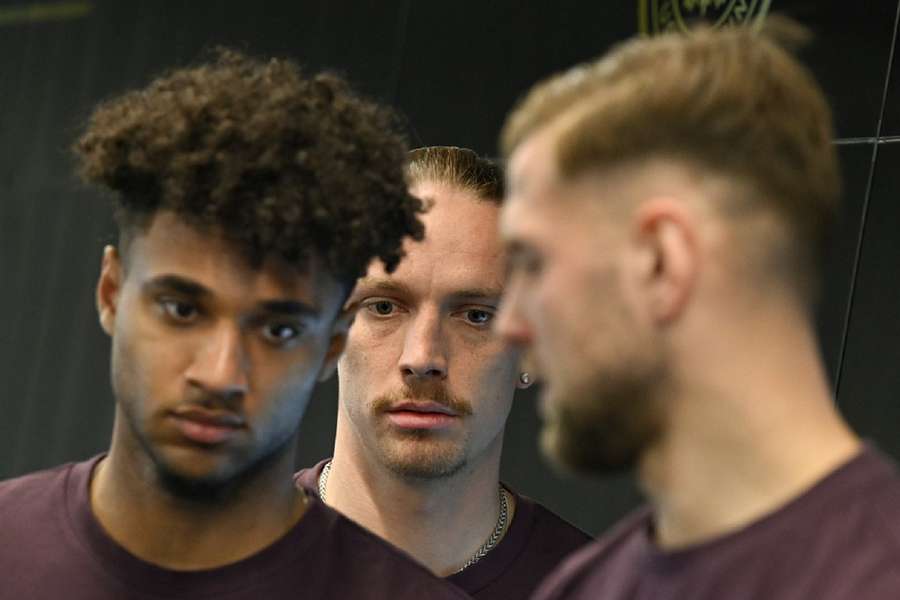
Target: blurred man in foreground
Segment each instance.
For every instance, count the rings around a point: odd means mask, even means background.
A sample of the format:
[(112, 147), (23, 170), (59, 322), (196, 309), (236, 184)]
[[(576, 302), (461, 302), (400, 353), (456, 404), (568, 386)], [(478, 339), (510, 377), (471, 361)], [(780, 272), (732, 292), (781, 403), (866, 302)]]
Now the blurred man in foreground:
[[(509, 157), (509, 192), (500, 225), (510, 251), (511, 275), (497, 327), (508, 340), (532, 346), (546, 383), (544, 446), (561, 465), (590, 475), (634, 468), (650, 504), (573, 558), (542, 586), (537, 598), (672, 599), (881, 599), (900, 596), (900, 479), (894, 464), (851, 432), (836, 410), (814, 336), (813, 319), (826, 236), (839, 196), (839, 174), (827, 101), (807, 71), (771, 38), (744, 29), (702, 30), (629, 42), (596, 63), (575, 68), (535, 87), (510, 117), (503, 132), (503, 148)], [(801, 34), (790, 23), (781, 23), (782, 36)]]
[(112, 337), (112, 384), (117, 404), (109, 454), (0, 483), (0, 570), (3, 574), (0, 598), (120, 600), (124, 598), (462, 598), (463, 594), (292, 484), (297, 429), (316, 381), (329, 375), (344, 347), (351, 314), (341, 309), (356, 279), (375, 256), (393, 268), (400, 258), (403, 237), (421, 238), (420, 203), (407, 194), (404, 178), (405, 146), (388, 112), (354, 95), (340, 79), (329, 75), (304, 76), (289, 60), (261, 62), (224, 50), (214, 62), (171, 72), (143, 88), (98, 107), (76, 149), (84, 178), (114, 193), (120, 244), (105, 248), (96, 296), (101, 327)]
[(352, 294), (350, 302), (359, 309), (349, 336), (347, 350), (339, 363), (339, 410), (334, 457), (300, 473), (297, 481), (321, 495), (327, 503), (402, 549), (476, 598), (526, 599), (541, 580), (566, 555), (589, 540), (588, 536), (530, 499), (515, 493), (499, 481), (503, 435), (516, 388), (528, 387), (531, 375), (520, 370), (518, 353), (491, 331), (504, 280), (504, 254), (497, 230), (503, 187), (501, 168), (469, 150), (451, 147), (432, 147), (412, 151), (408, 171), (411, 192), (426, 203), (424, 240), (405, 245), (405, 258), (395, 272), (387, 273), (380, 262), (373, 263)]

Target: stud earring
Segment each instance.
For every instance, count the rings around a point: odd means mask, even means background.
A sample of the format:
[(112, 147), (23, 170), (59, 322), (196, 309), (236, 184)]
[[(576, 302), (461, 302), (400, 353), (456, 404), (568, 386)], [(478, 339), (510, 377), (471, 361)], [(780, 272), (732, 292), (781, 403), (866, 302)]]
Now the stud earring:
[(531, 378), (528, 372), (522, 372), (519, 377), (519, 380), (522, 385), (529, 385), (531, 382)]

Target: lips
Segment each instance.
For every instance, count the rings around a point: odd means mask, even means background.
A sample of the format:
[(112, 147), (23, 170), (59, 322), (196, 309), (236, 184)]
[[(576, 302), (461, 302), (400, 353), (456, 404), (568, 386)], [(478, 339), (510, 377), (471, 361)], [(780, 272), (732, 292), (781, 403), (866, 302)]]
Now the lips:
[(387, 412), (409, 412), (427, 414), (440, 414), (455, 417), (460, 415), (458, 413), (446, 405), (431, 401), (423, 402), (405, 401), (392, 405)]
[(388, 420), (394, 425), (402, 429), (443, 429), (451, 426), (459, 420), (460, 414), (443, 404), (432, 402), (417, 402), (407, 401), (392, 405), (386, 412)]
[(240, 433), (246, 426), (245, 419), (233, 412), (209, 409), (193, 406), (177, 408), (170, 414), (176, 427), (184, 437), (193, 442), (206, 445), (215, 445), (222, 444), (230, 440)]

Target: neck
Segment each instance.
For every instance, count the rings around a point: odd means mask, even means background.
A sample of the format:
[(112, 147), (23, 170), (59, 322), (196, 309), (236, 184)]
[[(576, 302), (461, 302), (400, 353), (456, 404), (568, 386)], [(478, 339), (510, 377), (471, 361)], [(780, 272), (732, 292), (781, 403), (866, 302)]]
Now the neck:
[[(455, 573), (476, 553), (495, 529), (499, 514), (499, 469), (502, 435), (498, 437), (476, 462), (471, 463), (450, 477), (429, 480), (409, 479), (392, 471), (373, 459), (374, 454), (351, 447), (346, 436), (341, 435), (340, 417), (331, 471), (327, 483), (327, 503), (350, 518), (409, 554), (435, 574), (442, 577)], [(514, 501), (508, 494), (509, 506), (507, 525), (512, 521)]]
[(715, 340), (684, 345), (703, 351), (677, 367), (671, 395), (667, 396), (666, 434), (642, 456), (638, 474), (655, 510), (656, 543), (667, 550), (687, 546), (735, 531), (763, 517), (797, 497), (857, 453), (861, 444), (835, 411), (828, 381), (822, 367), (812, 329), (801, 319), (767, 315), (765, 319), (749, 320), (717, 347)]
[(161, 486), (154, 465), (136, 443), (124, 440), (117, 426), (109, 454), (97, 467), (92, 478), (90, 493), (92, 511), (106, 532), (118, 543), (138, 558), (162, 567), (177, 570), (194, 570), (216, 568), (248, 557), (267, 547), (283, 535), (299, 520), (306, 508), (305, 496), (292, 485), (292, 444), (288, 444), (280, 455), (226, 496), (213, 502), (187, 499), (173, 495)]

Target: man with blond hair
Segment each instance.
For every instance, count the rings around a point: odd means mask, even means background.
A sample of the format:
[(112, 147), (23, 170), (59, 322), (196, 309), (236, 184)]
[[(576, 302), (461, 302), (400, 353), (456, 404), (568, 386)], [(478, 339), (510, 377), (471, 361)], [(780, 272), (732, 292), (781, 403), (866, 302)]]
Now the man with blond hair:
[[(811, 76), (771, 35), (755, 35), (749, 29), (699, 30), (628, 42), (595, 63), (575, 68), (535, 87), (505, 123), (502, 146), (509, 159), (509, 190), (500, 225), (510, 253), (511, 273), (497, 328), (506, 339), (533, 348), (545, 385), (543, 445), (559, 464), (590, 475), (633, 468), (650, 503), (571, 559), (541, 587), (536, 598), (744, 600), (759, 599), (873, 600), (900, 597), (900, 477), (894, 464), (870, 444), (862, 443), (838, 415), (816, 342), (813, 321), (826, 234), (839, 198), (839, 173), (828, 105)], [(777, 28), (787, 37), (803, 33), (785, 21)]]
[(588, 536), (539, 504), (500, 483), (499, 474), (504, 432), (516, 389), (530, 386), (532, 375), (520, 368), (519, 353), (491, 330), (504, 281), (504, 254), (497, 230), (504, 181), (499, 166), (464, 148), (430, 147), (412, 151), (407, 171), (411, 192), (426, 203), (424, 240), (404, 244), (405, 258), (394, 273), (387, 273), (379, 260), (372, 263), (349, 299), (358, 312), (339, 366), (339, 407), (334, 457), (300, 473), (298, 481), (330, 505), (397, 546), (477, 599), (527, 599), (541, 580), (567, 554), (589, 541)]

